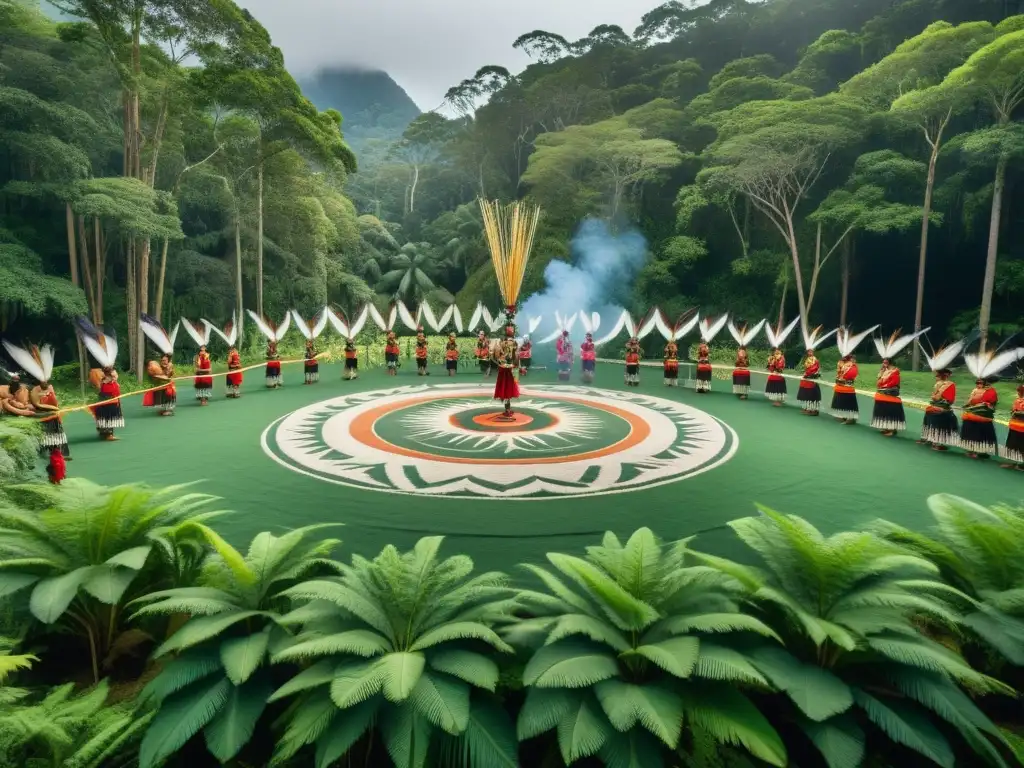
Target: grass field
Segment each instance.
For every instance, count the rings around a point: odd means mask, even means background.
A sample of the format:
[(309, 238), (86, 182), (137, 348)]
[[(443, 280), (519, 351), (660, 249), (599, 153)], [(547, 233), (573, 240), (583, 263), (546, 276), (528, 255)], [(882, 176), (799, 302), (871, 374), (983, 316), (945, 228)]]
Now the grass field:
[[(344, 523), (340, 534), (349, 550), (369, 555), (388, 542), (406, 548), (423, 535), (442, 534), (450, 538), (447, 549), (469, 553), (485, 568), (508, 568), (518, 562), (540, 559), (548, 551), (579, 551), (609, 529), (624, 534), (646, 525), (667, 540), (697, 535), (703, 547), (735, 555), (728, 520), (755, 513), (755, 502), (806, 517), (827, 532), (858, 528), (879, 517), (914, 527), (927, 524), (926, 496), (938, 492), (955, 493), (983, 503), (1020, 503), (1024, 497), (1024, 473), (1000, 470), (995, 462), (975, 462), (955, 453), (937, 454), (912, 443), (920, 426), (921, 413), (908, 409), (908, 432), (897, 439), (885, 439), (865, 426), (841, 427), (827, 417), (802, 417), (792, 398), (786, 408), (771, 408), (758, 394), (743, 403), (728, 393), (728, 384), (715, 382), (718, 391), (702, 397), (686, 389), (663, 389), (659, 371), (644, 370), (640, 393), (678, 400), (707, 412), (735, 430), (739, 446), (731, 459), (713, 470), (663, 486), (619, 494), (566, 500), (457, 499), (393, 494), (336, 485), (287, 469), (268, 457), (260, 442), (265, 429), (278, 419), (303, 406), (356, 391), (449, 381), (442, 376), (419, 380), (408, 368), (392, 379), (377, 371), (365, 372), (357, 382), (340, 381), (340, 366), (322, 365), (320, 384), (301, 387), (301, 365), (286, 366), (284, 389), (266, 391), (259, 371), (247, 376), (243, 398), (232, 402), (218, 398), (206, 409), (196, 405), (187, 386), (181, 386), (177, 415), (166, 420), (142, 409), (138, 398), (125, 398), (126, 427), (116, 443), (99, 443), (88, 415), (72, 414), (65, 419), (74, 458), (68, 472), (108, 484), (142, 481), (158, 485), (201, 481), (199, 488), (223, 498), (223, 506), (235, 512), (217, 526), (235, 545), (244, 545), (255, 533), (323, 522)], [(623, 389), (620, 367), (600, 364), (596, 384), (615, 390)], [(555, 382), (553, 372), (543, 372), (529, 379), (534, 384)], [(476, 384), (480, 376), (463, 372), (455, 381)], [(861, 402), (863, 420), (870, 418), (870, 400)], [(755, 375), (754, 392), (764, 386)]]

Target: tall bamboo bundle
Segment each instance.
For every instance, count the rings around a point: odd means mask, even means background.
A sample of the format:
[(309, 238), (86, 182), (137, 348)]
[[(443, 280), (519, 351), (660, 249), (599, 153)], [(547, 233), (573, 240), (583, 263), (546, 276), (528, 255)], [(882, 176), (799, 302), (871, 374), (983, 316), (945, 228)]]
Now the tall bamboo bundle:
[(500, 291), (505, 305), (508, 324), (513, 327), (517, 303), (541, 212), (539, 206), (530, 206), (520, 201), (507, 204), (479, 199), (485, 234), (489, 247)]

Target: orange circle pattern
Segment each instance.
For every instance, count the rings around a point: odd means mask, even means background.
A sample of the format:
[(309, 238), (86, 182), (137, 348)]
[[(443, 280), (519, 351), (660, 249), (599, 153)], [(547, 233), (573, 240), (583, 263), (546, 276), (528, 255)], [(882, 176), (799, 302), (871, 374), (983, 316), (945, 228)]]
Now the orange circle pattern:
[[(517, 430), (528, 425), (534, 421), (533, 417), (526, 414), (514, 412), (510, 418), (505, 417), (503, 411), (479, 414), (471, 418), (474, 424), (496, 430)], [(454, 426), (460, 426), (458, 419), (453, 415), (448, 421)]]

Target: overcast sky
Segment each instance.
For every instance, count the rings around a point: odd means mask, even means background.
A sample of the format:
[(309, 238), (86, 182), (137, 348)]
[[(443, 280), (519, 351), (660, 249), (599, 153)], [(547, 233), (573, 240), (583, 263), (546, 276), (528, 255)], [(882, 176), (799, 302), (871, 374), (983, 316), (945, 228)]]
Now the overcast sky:
[(298, 77), (325, 66), (353, 64), (386, 70), (424, 111), (438, 107), (446, 90), (474, 73), (483, 64), (498, 64), (519, 72), (530, 60), (510, 46), (519, 35), (537, 29), (558, 33), (572, 41), (584, 36), (598, 24), (617, 24), (631, 34), (643, 14), (660, 4), (658, 0), (240, 0), (239, 4), (246, 8), (268, 29), (275, 44), (283, 50), (288, 67)]

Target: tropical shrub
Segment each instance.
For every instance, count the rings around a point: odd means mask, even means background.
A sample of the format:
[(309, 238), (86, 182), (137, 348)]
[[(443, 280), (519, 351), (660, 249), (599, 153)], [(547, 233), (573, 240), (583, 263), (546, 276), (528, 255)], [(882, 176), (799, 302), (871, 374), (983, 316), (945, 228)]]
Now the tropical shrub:
[(546, 556), (560, 576), (542, 567), (525, 565), (541, 582), (545, 590), (520, 592), (523, 609), (533, 615), (511, 627), (505, 636), (514, 643), (534, 649), (522, 675), (528, 693), (518, 719), (518, 736), (523, 741), (555, 729), (562, 758), (566, 764), (598, 754), (609, 768), (664, 765), (667, 753), (680, 749), (683, 726), (720, 744), (739, 744), (770, 765), (787, 765), (787, 753), (780, 736), (744, 693), (744, 689), (770, 688), (767, 677), (752, 664), (747, 646), (750, 639), (775, 641), (776, 633), (757, 618), (740, 612), (745, 589), (733, 576), (689, 561), (688, 540), (663, 546), (646, 527), (635, 532), (623, 546), (615, 535), (607, 532), (601, 545), (587, 548), (586, 559), (557, 553)]
[(135, 613), (135, 618), (153, 615), (186, 615), (191, 616), (154, 653), (155, 659), (177, 653), (144, 690), (141, 699), (154, 701), (159, 708), (142, 742), (139, 763), (144, 768), (161, 763), (202, 729), (208, 750), (221, 762), (231, 761), (249, 741), (275, 687), (268, 656), (291, 636), (279, 623), (282, 608), (288, 608), (281, 592), (306, 576), (318, 572), (340, 572), (341, 565), (327, 558), (340, 541), (336, 539), (309, 540), (311, 536), (329, 525), (299, 528), (277, 538), (266, 531), (256, 536), (245, 556), (215, 535), (210, 536), (218, 555), (209, 559), (195, 586), (154, 592), (134, 601), (146, 604)]
[(73, 695), (74, 685), (69, 683), (48, 692), (41, 700), (33, 702), (28, 691), (21, 690), (10, 701), (6, 695), (0, 705), (0, 765), (27, 768), (117, 768), (133, 765), (136, 761), (133, 748), (149, 723), (151, 715), (136, 711), (129, 705), (106, 706), (109, 691), (107, 683), (103, 682), (77, 697)]
[(25, 482), (31, 479), (37, 467), (41, 432), (35, 419), (25, 418), (5, 417), (0, 419), (0, 488), (13, 483)]
[[(703, 560), (745, 583), (767, 622), (782, 638), (786, 648), (764, 646), (749, 653), (750, 662), (793, 704), (788, 711), (772, 706), (773, 721), (794, 722), (831, 766), (860, 766), (871, 744), (884, 751), (888, 739), (946, 768), (954, 766), (956, 751), (949, 738), (957, 735), (987, 764), (1006, 765), (999, 750), (1008, 748), (1000, 731), (965, 693), (1014, 693), (1009, 687), (972, 669), (957, 652), (932, 639), (924, 632), (922, 619), (953, 628), (962, 621), (956, 605), (967, 597), (943, 581), (937, 565), (869, 532), (849, 532), (827, 537), (800, 517), (782, 515), (762, 507), (760, 516), (733, 521), (730, 526), (761, 561), (761, 567), (748, 567), (705, 555)], [(940, 731), (935, 722), (944, 722), (948, 727)]]
[(58, 486), (36, 483), (7, 489), (17, 498), (26, 500), (34, 509), (30, 510), (7, 502), (0, 504), (0, 597), (12, 596), (26, 603), (31, 615), (44, 634), (65, 633), (77, 637), (88, 651), (93, 681), (99, 682), (101, 668), (109, 669), (116, 657), (149, 640), (148, 634), (136, 629), (126, 636), (125, 605), (139, 593), (190, 581), (205, 553), (205, 522), (223, 513), (202, 511), (215, 497), (194, 493), (184, 493), (182, 485), (161, 490), (132, 485), (106, 488), (75, 477)]
[(929, 497), (928, 505), (936, 522), (935, 530), (929, 535), (879, 520), (875, 527), (884, 537), (909, 549), (934, 563), (939, 569), (944, 579), (967, 595), (969, 602), (962, 620), (964, 625), (982, 641), (1013, 665), (1024, 666), (1024, 511), (1001, 506), (987, 508), (958, 497), (942, 494)]
[(410, 552), (400, 553), (390, 545), (371, 561), (355, 556), (337, 578), (309, 580), (283, 593), (298, 605), (281, 623), (300, 629), (291, 646), (275, 654), (274, 663), (302, 661), (310, 665), (276, 691), (271, 698), (292, 700), (282, 722), (284, 728), (273, 763), (282, 763), (307, 745), (315, 745), (315, 766), (328, 767), (362, 741), (366, 761), (378, 737), (395, 766), (411, 768), (437, 764), (446, 755), (458, 755), (466, 766), (516, 766), (516, 739), (510, 722), (493, 695), (499, 680), (499, 668), (495, 656), (512, 650), (492, 628), (509, 617), (516, 600), (502, 573), (473, 574), (473, 561), (465, 555), (439, 559), (441, 536), (421, 539)]

